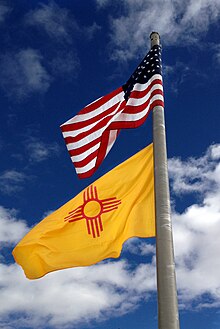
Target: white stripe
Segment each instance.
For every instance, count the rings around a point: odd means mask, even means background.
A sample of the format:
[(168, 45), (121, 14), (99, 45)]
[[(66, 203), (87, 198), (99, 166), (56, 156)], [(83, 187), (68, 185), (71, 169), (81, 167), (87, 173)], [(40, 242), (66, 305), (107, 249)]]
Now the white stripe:
[(76, 166), (76, 170), (77, 174), (81, 174), (86, 172), (95, 167), (95, 165), (97, 157), (96, 157), (86, 165), (84, 167), (78, 168)]
[(104, 112), (119, 102), (121, 102), (124, 98), (124, 91), (121, 91), (120, 93), (116, 95), (98, 108), (88, 113), (80, 114), (77, 115), (67, 121), (63, 124), (62, 123), (61, 127), (67, 124), (75, 123), (85, 121), (90, 119), (98, 115), (99, 114)]
[(160, 74), (156, 74), (154, 75), (144, 84), (136, 83), (134, 86), (133, 90), (142, 91), (146, 89), (154, 80), (158, 79), (162, 81), (162, 76)]
[(118, 130), (111, 130), (109, 135), (109, 139), (108, 144), (105, 155), (106, 156), (114, 144), (117, 137), (117, 134)]
[[(118, 116), (116, 120), (114, 120), (115, 122), (122, 121), (137, 121), (145, 116), (149, 110), (150, 104), (156, 100), (161, 100), (163, 101), (164, 99), (162, 95), (154, 95), (151, 99), (148, 106), (142, 111), (140, 113), (132, 114), (122, 113)], [(126, 112), (126, 109), (125, 110)]]
[(72, 162), (76, 162), (84, 160), (85, 158), (95, 151), (100, 147), (100, 142), (99, 142), (94, 146), (92, 147), (88, 150), (80, 154), (81, 155), (71, 156), (71, 158)]
[[(103, 132), (114, 120), (124, 109), (124, 107), (121, 108), (120, 112), (117, 113), (118, 110), (121, 104), (120, 102), (117, 107), (113, 113), (114, 114), (116, 114), (107, 122), (105, 126), (104, 126), (98, 130), (95, 131), (76, 142), (67, 144), (69, 147), (70, 145), (70, 149), (76, 149), (81, 147), (98, 138), (102, 135)], [(68, 132), (70, 133), (66, 136), (71, 136), (71, 132)], [(68, 149), (69, 151), (69, 148)]]
[[(86, 136), (80, 140), (76, 142), (67, 144), (68, 151), (69, 150), (71, 150), (79, 148), (100, 137), (102, 134), (111, 123), (111, 122), (126, 121), (136, 121), (140, 119), (145, 116), (149, 109), (149, 106), (141, 112), (140, 113), (132, 114), (121, 113), (124, 109), (124, 108), (118, 113), (116, 113), (116, 115), (112, 117), (112, 119), (107, 122), (105, 126)], [(151, 97), (149, 105), (155, 100), (159, 99), (163, 101), (163, 96), (159, 94), (160, 95), (155, 95)], [(67, 133), (63, 133), (64, 137), (71, 136), (72, 131)], [(117, 108), (114, 112), (117, 112), (118, 107), (119, 109), (120, 103)], [(125, 110), (126, 112), (126, 108), (125, 106)], [(145, 96), (144, 98), (141, 99), (145, 99)]]
[(110, 116), (114, 115), (116, 111), (119, 108), (117, 107), (118, 108), (114, 110), (114, 111), (98, 120), (93, 123), (89, 125), (84, 127), (77, 130), (76, 129), (67, 131), (68, 132), (63, 132), (63, 136), (64, 138), (67, 137), (74, 137), (81, 133), (85, 132), (89, 130), (95, 126), (99, 123), (106, 118), (108, 118)]
[(159, 84), (154, 84), (156, 85), (153, 85), (151, 89), (149, 91), (144, 97), (140, 98), (131, 98), (131, 97), (129, 98), (127, 104), (125, 105), (130, 106), (139, 106), (146, 102), (151, 96), (152, 91), (159, 89), (159, 90), (163, 91), (163, 86)]
[(105, 129), (106, 129), (106, 126), (102, 127), (101, 129), (97, 130), (89, 135), (88, 135), (80, 140), (76, 142), (73, 143), (67, 144), (70, 149), (75, 149), (79, 148), (83, 146), (100, 137)]
[[(149, 110), (150, 104), (155, 101), (159, 99), (163, 101), (163, 96), (159, 94), (151, 97), (151, 92), (158, 89), (163, 90), (162, 85), (156, 83), (151, 89), (144, 97), (140, 98), (134, 98), (130, 97), (127, 103), (124, 107), (119, 110), (121, 104), (124, 100), (124, 91), (120, 92), (98, 108), (95, 108), (92, 112), (77, 115), (63, 124), (61, 127), (67, 124), (75, 123), (84, 121), (88, 120), (104, 112), (118, 103), (117, 108), (111, 113), (107, 116), (103, 115), (103, 117), (97, 121), (87, 126), (85, 122), (85, 127), (73, 131), (63, 132), (63, 137), (74, 137), (81, 133), (87, 132), (101, 122), (104, 118), (112, 116), (105, 125), (105, 126), (88, 135), (77, 142), (67, 144), (67, 148), (70, 152), (70, 150), (77, 149), (101, 137), (103, 133), (106, 129), (112, 122), (127, 121), (137, 121), (144, 117)], [(98, 150), (100, 146), (100, 142), (96, 142), (98, 143), (84, 152), (78, 155), (71, 157), (72, 162), (78, 162), (86, 159), (89, 155)], [(145, 84), (135, 84), (133, 90), (140, 91), (145, 91), (155, 79), (160, 79), (162, 82), (162, 75), (156, 74)], [(137, 107), (143, 104), (149, 100), (150, 98), (149, 106), (139, 113), (134, 114), (130, 114), (126, 113), (126, 105)], [(76, 172), (79, 174), (83, 174), (95, 167), (97, 159), (97, 155), (94, 155), (94, 158), (83, 167), (76, 168)], [(108, 144), (105, 155), (106, 156), (112, 147), (117, 137), (117, 130), (111, 130), (109, 136)], [(97, 100), (93, 102), (86, 106), (86, 109), (90, 105), (96, 102), (104, 97), (102, 97)], [(125, 113), (121, 113), (124, 111), (125, 109)]]

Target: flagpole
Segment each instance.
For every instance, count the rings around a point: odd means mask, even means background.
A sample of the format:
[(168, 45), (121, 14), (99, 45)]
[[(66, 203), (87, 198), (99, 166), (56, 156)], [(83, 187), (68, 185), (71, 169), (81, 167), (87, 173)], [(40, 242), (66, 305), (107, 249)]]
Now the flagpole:
[[(172, 232), (172, 228), (170, 210), (170, 204), (169, 185), (167, 165), (166, 136), (165, 130), (164, 109), (160, 106), (155, 106), (153, 110), (153, 132), (154, 154), (154, 166), (155, 188), (156, 220), (156, 248), (157, 270), (157, 282), (158, 304), (158, 329), (179, 329), (179, 317), (177, 295), (175, 269)], [(151, 47), (160, 44), (160, 35), (156, 32), (152, 32), (150, 36), (151, 42)]]

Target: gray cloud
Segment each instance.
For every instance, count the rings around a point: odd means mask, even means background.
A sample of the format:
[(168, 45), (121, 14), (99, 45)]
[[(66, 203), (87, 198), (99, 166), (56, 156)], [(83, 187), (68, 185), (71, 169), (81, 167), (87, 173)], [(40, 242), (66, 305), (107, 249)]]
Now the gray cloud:
[(215, 51), (214, 60), (215, 64), (217, 64), (218, 69), (220, 66), (220, 44), (216, 44), (218, 45), (212, 45), (213, 47), (214, 53)]
[(62, 51), (64, 52), (59, 52), (57, 56), (53, 57), (49, 64), (50, 68), (51, 71), (54, 77), (65, 76), (66, 80), (68, 77), (75, 78), (77, 75), (80, 64), (78, 58), (75, 52), (71, 51), (72, 52), (68, 52)]
[(67, 9), (59, 7), (54, 1), (50, 1), (48, 5), (44, 4), (40, 4), (37, 8), (29, 12), (26, 16), (26, 24), (40, 28), (45, 31), (48, 36), (53, 39), (60, 42), (64, 41), (67, 42), (72, 42), (73, 32), (79, 32), (80, 30), (76, 22)]
[[(80, 26), (72, 14), (68, 9), (61, 7), (53, 1), (51, 1), (47, 4), (39, 4), (35, 9), (30, 11), (25, 17), (25, 24), (32, 27), (36, 30), (38, 30), (46, 35), (50, 38), (51, 48), (51, 54), (45, 58), (52, 75), (56, 78), (61, 76), (76, 78), (80, 63), (75, 45), (81, 36), (86, 39), (92, 39), (96, 32), (101, 29), (95, 22), (89, 26)], [(69, 49), (71, 44), (71, 50)]]
[(7, 170), (0, 174), (0, 189), (1, 193), (6, 194), (12, 194), (14, 193), (22, 190), (26, 181), (29, 179), (25, 174), (16, 170)]
[(9, 14), (11, 12), (11, 8), (7, 5), (3, 3), (1, 3), (0, 6), (0, 23), (4, 22), (5, 19), (8, 13)]
[(51, 78), (42, 64), (42, 57), (39, 52), (33, 49), (29, 48), (27, 49), (23, 49), (16, 53), (10, 53), (0, 56), (0, 68), (1, 70), (0, 85), (5, 92), (9, 96), (14, 96), (17, 100), (22, 99), (34, 93), (42, 93), (46, 92), (49, 87), (51, 82)]
[(30, 138), (25, 145), (28, 154), (28, 158), (30, 162), (41, 162), (46, 160), (51, 157), (56, 156), (59, 154), (59, 146), (55, 143), (45, 143), (35, 138)]

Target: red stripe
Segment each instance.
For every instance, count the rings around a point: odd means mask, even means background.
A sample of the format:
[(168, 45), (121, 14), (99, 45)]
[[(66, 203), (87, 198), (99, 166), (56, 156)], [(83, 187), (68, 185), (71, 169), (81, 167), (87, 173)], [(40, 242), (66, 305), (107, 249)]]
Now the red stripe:
[[(89, 135), (106, 126), (109, 121), (116, 115), (114, 114), (111, 115), (107, 117), (105, 117), (93, 127), (87, 131), (85, 132), (83, 132), (74, 137), (71, 137), (72, 143), (77, 142), (81, 140)], [(125, 103), (125, 101), (123, 101), (119, 107), (116, 113), (120, 112), (123, 107), (124, 107)]]
[(160, 95), (164, 96), (163, 95), (163, 91), (159, 89), (152, 91), (150, 96), (143, 104), (135, 106), (136, 105), (126, 105), (125, 108), (122, 113), (131, 114), (136, 114), (141, 112), (144, 111), (150, 102), (153, 96)]
[(162, 81), (158, 79), (157, 79), (153, 81), (152, 82), (146, 89), (145, 89), (141, 91), (136, 90), (132, 91), (130, 97), (128, 98), (141, 98), (145, 96), (150, 90), (154, 85), (158, 84), (162, 85)]
[(94, 239), (96, 237), (95, 233), (93, 220), (90, 220), (90, 226), (92, 230), (92, 233)]
[[(95, 126), (86, 132), (84, 132), (74, 137), (66, 137), (65, 140), (66, 144), (71, 143), (73, 143), (80, 140), (81, 139), (101, 128), (105, 125), (107, 124), (107, 122), (113, 117), (112, 115), (106, 118), (105, 118)], [(126, 105), (125, 110), (124, 109), (123, 113), (132, 114), (140, 112), (143, 110), (143, 106)], [(70, 129), (67, 128), (73, 126), (71, 127), (78, 125), (76, 124), (71, 124), (71, 125), (64, 126), (62, 127), (62, 131), (67, 131), (71, 129), (69, 128)], [(159, 94), (163, 95), (163, 93), (162, 91), (158, 89), (159, 90), (155, 90), (151, 93), (151, 97), (157, 94)], [(90, 123), (95, 122), (97, 118), (96, 116), (95, 118), (91, 119)], [(148, 105), (147, 104), (145, 101), (144, 106)], [(121, 105), (119, 109), (120, 111), (121, 109)], [(102, 115), (98, 116), (100, 117), (104, 116)], [(118, 105), (114, 106), (116, 108), (117, 106)], [(148, 98), (148, 102), (149, 104), (149, 100)], [(111, 110), (107, 112), (111, 112)]]
[(83, 108), (78, 114), (83, 114), (88, 113), (96, 109), (101, 106), (105, 103), (107, 102), (118, 94), (119, 94), (123, 91), (122, 87), (120, 87), (118, 88), (112, 92), (106, 95), (89, 105)]
[(104, 159), (106, 154), (106, 150), (108, 146), (108, 143), (110, 130), (105, 130), (102, 136), (101, 144), (99, 150), (96, 163), (95, 165), (95, 169), (96, 171)]
[(155, 106), (160, 106), (164, 107), (164, 102), (160, 100), (155, 100), (150, 106), (148, 111), (144, 117), (138, 120), (134, 121), (120, 121), (111, 123), (111, 125), (107, 128), (111, 130), (113, 129), (117, 129), (134, 128), (138, 127), (142, 124), (143, 124), (146, 119), (151, 111)]
[(98, 223), (97, 219), (99, 218), (95, 218), (94, 220), (96, 229), (97, 236), (99, 237), (100, 235)]
[(86, 144), (81, 147), (73, 149), (68, 151), (70, 155), (70, 156), (81, 155), (79, 154), (83, 153), (100, 142), (101, 138), (101, 136), (96, 139)]
[(91, 234), (90, 228), (89, 221), (90, 220), (86, 219), (87, 228), (88, 234)]
[[(97, 155), (97, 159), (95, 167), (91, 169), (86, 176), (86, 177), (90, 177), (93, 172), (97, 169), (105, 157), (108, 144), (110, 130), (120, 129), (125, 128), (134, 128), (140, 126), (146, 119), (149, 114), (150, 110), (154, 107), (158, 105), (163, 106), (163, 101), (159, 100), (155, 100), (151, 105), (148, 112), (147, 113), (144, 117), (136, 121), (123, 121), (113, 122), (103, 134), (102, 137), (100, 149), (95, 151), (88, 156), (88, 157), (83, 160), (78, 162), (74, 162), (75, 167), (78, 168), (84, 167), (86, 165)], [(80, 176), (85, 175), (85, 172), (84, 174), (80, 174)], [(71, 154), (73, 153), (75, 152), (71, 152)], [(91, 173), (90, 175), (89, 173), (90, 171)]]
[(93, 168), (88, 171), (84, 173), (77, 173), (78, 177), (81, 179), (83, 179), (91, 177), (95, 171), (95, 167)]
[(82, 121), (74, 123), (68, 124), (66, 124), (62, 126), (61, 127), (62, 132), (65, 132), (77, 130), (85, 127), (93, 123), (94, 123), (104, 117), (105, 117), (113, 112), (117, 107), (119, 103), (118, 101), (118, 103), (111, 107), (105, 111), (102, 112), (96, 116), (95, 116), (92, 118)]
[(139, 120), (128, 122), (130, 121), (125, 121), (113, 122), (103, 134), (102, 137), (100, 149), (94, 152), (85, 159), (77, 163), (75, 163), (75, 167), (82, 167), (89, 163), (94, 157), (95, 159), (95, 153), (97, 153), (97, 160), (95, 166), (91, 169), (85, 173), (79, 174), (78, 173), (79, 178), (87, 178), (91, 176), (98, 168), (102, 162), (105, 157), (108, 144), (110, 130), (115, 129), (130, 128), (134, 128), (140, 126), (145, 121), (149, 114), (151, 110), (152, 109), (156, 106), (162, 106), (164, 105), (163, 101), (159, 100), (156, 100), (150, 105), (149, 110), (145, 116)]
[[(73, 148), (75, 142), (82, 140), (85, 137), (103, 128), (104, 130), (101, 136), (94, 140), (78, 148), (69, 151), (70, 156), (74, 156), (79, 155), (90, 149), (98, 143), (100, 142), (100, 146), (99, 149), (91, 153), (84, 159), (80, 161), (74, 162), (75, 168), (82, 168), (92, 161), (94, 159), (96, 159), (95, 166), (86, 172), (77, 174), (79, 178), (88, 178), (96, 171), (104, 159), (106, 154), (109, 143), (109, 137), (111, 130), (117, 130), (117, 136), (119, 133), (120, 129), (127, 128), (134, 128), (143, 124), (152, 109), (156, 106), (164, 106), (164, 102), (158, 99), (151, 103), (152, 97), (158, 95), (163, 95), (163, 91), (159, 89), (152, 91), (150, 90), (154, 85), (158, 84), (162, 85), (162, 81), (159, 79), (155, 79), (145, 90), (139, 91), (133, 91), (130, 97), (132, 97), (134, 105), (126, 105), (126, 101), (123, 101), (120, 105), (116, 113), (133, 114), (141, 113), (143, 111), (147, 109), (147, 113), (141, 119), (134, 121), (118, 121), (108, 122), (116, 115), (110, 114), (116, 109), (119, 104), (119, 102), (105, 111), (90, 119), (76, 123), (62, 125), (61, 128), (62, 132), (72, 131), (83, 128), (100, 120), (102, 120), (89, 130), (85, 132), (81, 133), (74, 137), (69, 136), (65, 138), (66, 145), (67, 144), (73, 143)], [(79, 112), (79, 114), (83, 114), (91, 112), (101, 106), (122, 91), (122, 86), (111, 93), (94, 102), (94, 103), (86, 107)], [(135, 105), (135, 99), (139, 100), (147, 95), (150, 92), (149, 98), (142, 105)], [(94, 236), (96, 227), (96, 232), (98, 235), (97, 224), (99, 223), (90, 223), (93, 235)]]
[(80, 161), (76, 162), (73, 161), (74, 164), (76, 168), (80, 168), (85, 166), (91, 161), (98, 155), (98, 150), (97, 150), (93, 152), (84, 159)]
[(99, 226), (101, 231), (103, 231), (103, 227), (101, 217), (98, 218), (99, 222)]
[(71, 158), (73, 156), (79, 155), (87, 151), (92, 147), (97, 144), (101, 141), (101, 135), (100, 137), (89, 143), (84, 145), (81, 147), (68, 151)]
[(96, 162), (95, 166), (86, 172), (84, 173), (79, 173), (77, 174), (80, 179), (88, 178), (92, 176), (93, 174), (98, 168), (104, 159), (105, 158), (106, 150), (108, 146), (108, 142), (109, 136), (110, 131), (109, 130), (105, 130), (102, 136), (102, 138), (100, 148), (99, 148)]
[[(142, 104), (137, 106), (131, 105), (126, 105), (125, 110), (124, 109), (123, 113), (128, 114), (135, 114), (140, 113), (147, 109), (152, 98), (151, 96), (147, 101)], [(155, 90), (155, 92), (156, 93), (152, 92), (152, 96), (154, 96), (155, 93), (156, 95), (158, 94)], [(116, 118), (115, 122), (119, 121), (118, 120)], [(120, 121), (120, 122), (124, 122), (122, 121)], [(110, 123), (113, 124), (113, 123), (114, 122)]]

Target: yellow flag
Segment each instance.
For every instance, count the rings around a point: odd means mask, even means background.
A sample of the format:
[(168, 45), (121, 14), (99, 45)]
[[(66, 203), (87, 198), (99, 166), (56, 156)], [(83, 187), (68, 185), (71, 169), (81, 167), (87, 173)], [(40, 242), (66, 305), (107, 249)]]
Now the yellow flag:
[(66, 268), (91, 265), (110, 257), (116, 258), (120, 255), (123, 243), (129, 238), (134, 237), (155, 237), (154, 181), (153, 166), (153, 143), (116, 167), (96, 181), (63, 206), (48, 216), (33, 228), (18, 244), (13, 251), (13, 255), (17, 263), (21, 265), (28, 279), (34, 279), (39, 278), (52, 271)]

